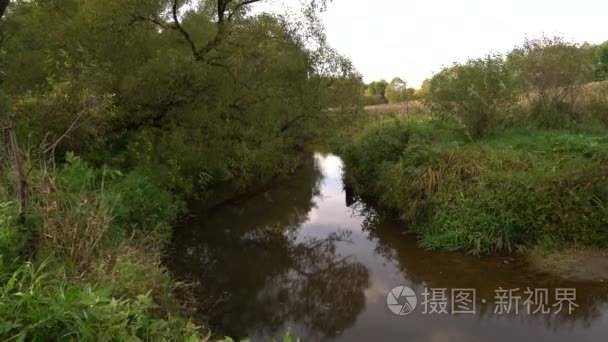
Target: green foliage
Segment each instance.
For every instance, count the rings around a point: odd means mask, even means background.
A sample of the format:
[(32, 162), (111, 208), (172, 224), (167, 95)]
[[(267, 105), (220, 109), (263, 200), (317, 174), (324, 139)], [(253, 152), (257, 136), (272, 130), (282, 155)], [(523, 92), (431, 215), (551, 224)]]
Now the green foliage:
[[(16, 266), (12, 263), (22, 251), (23, 244), (28, 237), (23, 228), (16, 225), (17, 209), (12, 202), (2, 202), (0, 209), (1, 226), (0, 247), (2, 262), (0, 269), (0, 283), (7, 283), (0, 290), (0, 314), (4, 318), (0, 328), (0, 337), (27, 340), (43, 340), (47, 337), (106, 340), (119, 340), (127, 338), (184, 340), (198, 336), (195, 327), (185, 322), (170, 317), (176, 306), (172, 293), (174, 285), (168, 273), (161, 264), (161, 249), (170, 239), (169, 225), (175, 218), (179, 209), (168, 192), (159, 190), (140, 173), (134, 172), (126, 175), (106, 168), (97, 169), (72, 154), (67, 154), (65, 164), (53, 172), (33, 171), (29, 184), (34, 190), (32, 200), (32, 217), (27, 218), (31, 225), (37, 223), (35, 235), (39, 237), (38, 255), (52, 257), (52, 268), (45, 262), (38, 267), (25, 263), (11, 275)], [(166, 320), (153, 318), (160, 315), (166, 316)]]
[(594, 67), (595, 79), (598, 81), (608, 80), (608, 41), (605, 42), (594, 47), (595, 56), (594, 57)]
[(473, 137), (478, 138), (487, 134), (492, 124), (503, 111), (508, 111), (515, 103), (518, 95), (515, 76), (501, 56), (488, 56), (482, 59), (471, 60), (464, 64), (457, 64), (443, 70), (432, 78), (429, 85), (429, 92), (426, 98), (428, 106), (437, 114), (448, 115), (454, 115), (462, 121)]
[(417, 89), (414, 94), (415, 98), (419, 100), (423, 100), (423, 101), (430, 95), (431, 87), (431, 80), (429, 79), (425, 79), (422, 83), (420, 89)]
[(45, 341), (51, 336), (62, 339), (107, 341), (128, 340), (199, 340), (197, 328), (189, 323), (172, 318), (167, 320), (151, 318), (152, 301), (147, 295), (141, 295), (133, 299), (116, 299), (111, 297), (108, 291), (89, 286), (77, 286), (72, 283), (61, 269), (55, 269), (47, 261), (38, 266), (27, 263), (11, 274), (2, 275), (6, 283), (0, 289), (0, 315), (2, 319), (0, 326), (0, 337), (11, 340), (24, 341)]
[(124, 298), (135, 298), (142, 294), (147, 294), (153, 299), (156, 312), (171, 313), (176, 311), (178, 304), (173, 293), (175, 285), (171, 276), (161, 261), (161, 256), (156, 247), (140, 235), (136, 237), (141, 241), (124, 242), (113, 250), (113, 254), (99, 260), (91, 271), (91, 279), (107, 288), (115, 297)]
[(388, 101), (385, 95), (389, 83), (384, 80), (379, 81), (374, 81), (366, 85), (363, 95), (363, 102), (365, 106), (378, 105), (388, 103)]
[(363, 100), (364, 107), (365, 106), (373, 106), (378, 105), (385, 104), (389, 101), (385, 98), (380, 95), (364, 95)]
[(385, 98), (385, 96), (386, 90), (389, 84), (386, 80), (380, 80), (378, 81), (374, 81), (367, 85), (366, 89), (365, 94), (369, 96), (379, 96), (383, 98)]
[(141, 171), (136, 170), (124, 175), (120, 173), (114, 173), (117, 175), (108, 189), (115, 198), (112, 211), (113, 217), (113, 225), (121, 227), (128, 236), (135, 232), (139, 232), (165, 243), (170, 240), (171, 232), (171, 226), (185, 206), (169, 192), (160, 188), (148, 177)]
[[(285, 342), (300, 342), (300, 338), (294, 337), (293, 337), (289, 331), (284, 335), (284, 336), (282, 340), (280, 341)], [(216, 341), (219, 342), (234, 342), (236, 341), (229, 337), (225, 337), (224, 339)], [(244, 339), (246, 340), (242, 340), (239, 342), (247, 342), (250, 340), (248, 339)], [(273, 339), (273, 342), (277, 340)]]
[(37, 175), (39, 193), (33, 198), (37, 214), (41, 219), (42, 244), (56, 255), (64, 257), (79, 268), (88, 267), (93, 260), (97, 260), (122, 241), (133, 236), (144, 237), (151, 243), (163, 245), (170, 241), (172, 224), (183, 207), (171, 193), (161, 189), (140, 171), (134, 171), (124, 175), (119, 171), (106, 168), (96, 169), (72, 153), (68, 153), (64, 164), (55, 172), (47, 173), (42, 172)]
[(12, 264), (19, 255), (27, 236), (22, 228), (21, 230), (15, 219), (18, 217), (18, 206), (12, 202), (4, 202), (0, 201), (0, 271)]
[(208, 206), (245, 193), (277, 176), (291, 173), (306, 149), (317, 137), (316, 132), (323, 110), (357, 110), (361, 101), (361, 80), (348, 59), (341, 56), (328, 46), (314, 10), (320, 2), (304, 6), (307, 22), (300, 22), (288, 16), (245, 15), (249, 8), (230, 3), (230, 23), (217, 23), (217, 9), (212, 1), (204, 1), (201, 6), (185, 11), (183, 19), (178, 23), (186, 32), (158, 27), (174, 27), (171, 1), (86, 1), (62, 0), (61, 4), (40, 1), (18, 2), (4, 24), (12, 37), (3, 47), (2, 93), (9, 99), (18, 115), (19, 136), (33, 146), (36, 153), (44, 149), (60, 158), (69, 150), (98, 165), (110, 164), (112, 168), (143, 173), (162, 189), (168, 189), (181, 198), (201, 197)]
[[(486, 140), (470, 142), (458, 127), (439, 120), (409, 122), (409, 143), (398, 152), (379, 149), (373, 161), (363, 157), (371, 147), (364, 147), (359, 141), (375, 141), (367, 131), (346, 149), (345, 160), (350, 179), (358, 190), (369, 191), (382, 206), (398, 213), (420, 237), (422, 245), (430, 249), (461, 250), (474, 254), (485, 254), (502, 251), (512, 251), (521, 246), (531, 246), (550, 236), (560, 246), (574, 245), (608, 247), (608, 216), (604, 206), (607, 200), (606, 173), (608, 165), (608, 140), (601, 136), (572, 134), (567, 132), (516, 130), (505, 131)], [(383, 136), (383, 132), (374, 131), (372, 136)]]
[(413, 99), (414, 91), (412, 88), (407, 88), (407, 83), (400, 78), (394, 78), (391, 82), (386, 89), (386, 97), (390, 103), (398, 103)]
[[(605, 160), (594, 160), (578, 153), (554, 152), (549, 154), (533, 153), (513, 147), (496, 148), (491, 145), (475, 147), (474, 151), (459, 154), (453, 163), (471, 163), (474, 157), (479, 166), (472, 174), (475, 180), (466, 186), (458, 185), (462, 181), (446, 179), (446, 187), (454, 190), (449, 192), (439, 191), (430, 203), (436, 209), (429, 222), (421, 228), (423, 244), (430, 248), (463, 249), (476, 254), (485, 254), (503, 250), (512, 251), (516, 246), (533, 244), (547, 234), (565, 245), (606, 246), (608, 235), (607, 216), (593, 204), (595, 200), (605, 201), (606, 189), (604, 185)], [(603, 144), (604, 151), (608, 145)]]
[[(327, 1), (303, 1), (297, 11), (276, 15), (250, 11), (256, 5), (227, 1), (225, 8), (209, 0), (193, 6), (186, 1), (62, 0), (54, 1), (14, 1), (0, 23), (3, 38), (0, 50), (0, 117), (4, 127), (6, 111), (16, 113), (17, 134), (31, 171), (28, 175), (31, 196), (29, 224), (33, 226), (31, 243), (40, 255), (49, 255), (65, 268), (65, 276), (29, 275), (27, 265), (14, 276), (29, 294), (20, 298), (13, 282), (8, 284), (0, 308), (3, 320), (0, 335), (28, 340), (64, 339), (103, 340), (117, 339), (180, 340), (194, 330), (150, 318), (150, 311), (166, 313), (176, 306), (171, 295), (173, 283), (160, 261), (163, 249), (170, 239), (172, 225), (189, 199), (198, 199), (202, 210), (253, 191), (275, 178), (291, 174), (318, 139), (325, 114), (336, 116), (345, 111), (357, 111), (361, 105), (362, 81), (351, 62), (329, 47), (317, 14)], [(0, 195), (0, 251), (3, 264), (19, 255), (26, 237), (15, 224), (15, 204)], [(104, 284), (88, 288), (83, 282)], [(18, 308), (8, 315), (9, 307)]]
[(443, 70), (424, 83), (418, 94), (432, 112), (439, 115), (450, 115), (458, 117), (468, 128), (473, 137), (479, 138), (500, 127), (516, 127), (564, 129), (576, 129), (602, 126), (607, 128), (605, 110), (608, 105), (605, 91), (600, 82), (596, 85), (591, 83), (596, 75), (601, 74), (602, 66), (602, 46), (578, 45), (559, 38), (542, 38), (534, 40), (528, 40), (520, 47), (515, 48), (505, 56), (498, 55), (469, 61), (464, 64), (456, 64)]
[(548, 254), (557, 250), (561, 247), (559, 242), (554, 238), (550, 236), (546, 235), (546, 236), (541, 237), (538, 241), (535, 251), (542, 256), (546, 256)]
[(375, 180), (378, 178), (382, 163), (394, 162), (400, 158), (409, 139), (409, 135), (406, 127), (398, 121), (393, 121), (389, 122), (381, 122), (366, 129), (361, 136), (352, 143), (346, 147), (343, 153), (345, 158), (350, 162), (353, 167), (352, 172), (360, 181), (361, 188), (357, 189), (362, 193), (374, 192), (373, 185)]
[(514, 49), (508, 56), (509, 63), (519, 80), (522, 91), (526, 96), (525, 105), (529, 106), (528, 110), (532, 120), (542, 127), (555, 128), (565, 127), (569, 120), (577, 120), (579, 114), (574, 106), (584, 93), (584, 85), (593, 80), (593, 58), (587, 49), (576, 44), (569, 43), (560, 38), (543, 38), (535, 40), (527, 40), (523, 46)]

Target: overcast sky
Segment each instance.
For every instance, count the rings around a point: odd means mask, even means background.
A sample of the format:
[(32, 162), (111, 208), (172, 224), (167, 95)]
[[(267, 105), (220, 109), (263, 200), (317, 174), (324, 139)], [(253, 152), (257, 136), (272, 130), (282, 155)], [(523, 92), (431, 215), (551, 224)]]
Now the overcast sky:
[(454, 0), (334, 0), (323, 15), (330, 44), (352, 59), (356, 67), (363, 75), (366, 82), (383, 78), (389, 81), (396, 76), (402, 77), (411, 86), (418, 87), (423, 80), (442, 67), (456, 61), (465, 61), (469, 57), (480, 57), (491, 51), (505, 52), (522, 43), (526, 37), (534, 38), (543, 34), (551, 36), (558, 35), (577, 42), (599, 43), (608, 40), (608, 0), (579, 0), (575, 1), (557, 0)]

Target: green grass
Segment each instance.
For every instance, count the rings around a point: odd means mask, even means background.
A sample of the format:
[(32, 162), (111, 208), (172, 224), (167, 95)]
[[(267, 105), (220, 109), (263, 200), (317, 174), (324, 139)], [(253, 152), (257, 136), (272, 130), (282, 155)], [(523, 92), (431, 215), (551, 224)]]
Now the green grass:
[[(108, 341), (115, 340), (176, 341), (201, 340), (200, 329), (185, 319), (179, 318), (178, 303), (173, 296), (174, 282), (161, 263), (162, 252), (169, 241), (172, 224), (182, 207), (180, 201), (171, 194), (155, 185), (142, 172), (134, 171), (125, 174), (105, 168), (96, 168), (69, 154), (65, 163), (52, 170), (34, 169), (29, 178), (31, 193), (27, 225), (19, 225), (17, 219), (19, 208), (8, 196), (11, 182), (0, 182), (0, 318), (0, 340), (42, 341), (47, 339)], [(31, 251), (23, 253), (26, 244), (37, 250), (36, 256), (30, 259)]]
[(8, 201), (3, 201), (0, 198), (0, 272), (10, 267), (14, 261), (19, 255), (21, 249), (26, 239), (26, 235), (17, 223), (18, 207), (14, 202)]
[[(599, 135), (570, 133), (565, 131), (505, 130), (482, 140), (470, 141), (458, 125), (427, 118), (415, 121), (396, 123), (389, 131), (383, 123), (364, 131), (345, 149), (344, 157), (349, 177), (357, 189), (372, 197), (382, 206), (398, 213), (420, 238), (421, 244), (429, 249), (458, 250), (474, 254), (486, 254), (513, 250), (539, 244), (549, 237), (559, 246), (578, 245), (608, 247), (608, 216), (605, 208), (608, 201), (608, 139)], [(392, 151), (384, 157), (386, 141), (396, 134), (395, 129), (401, 129), (409, 138), (399, 151)], [(371, 152), (374, 158), (364, 157)]]
[(170, 317), (166, 319), (151, 318), (149, 312), (154, 304), (150, 297), (144, 294), (128, 299), (115, 299), (112, 295), (111, 291), (86, 284), (78, 285), (71, 280), (62, 268), (47, 261), (36, 265), (25, 263), (13, 273), (7, 275), (0, 290), (0, 335), (3, 339), (18, 341), (45, 341), (50, 338), (62, 340), (109, 341), (140, 340), (164, 340), (199, 341), (197, 327), (186, 321)]

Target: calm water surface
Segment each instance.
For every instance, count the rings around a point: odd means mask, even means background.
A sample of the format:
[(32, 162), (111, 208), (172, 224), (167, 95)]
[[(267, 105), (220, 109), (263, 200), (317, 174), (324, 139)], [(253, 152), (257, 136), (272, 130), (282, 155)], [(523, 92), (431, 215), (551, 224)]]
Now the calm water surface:
[[(530, 271), (524, 262), (512, 257), (478, 258), (460, 254), (428, 252), (418, 247), (414, 238), (404, 234), (404, 224), (385, 219), (353, 198), (343, 188), (341, 159), (331, 155), (316, 155), (310, 164), (289, 180), (276, 185), (273, 189), (233, 206), (226, 207), (211, 214), (192, 215), (177, 231), (168, 264), (177, 278), (191, 284), (187, 293), (196, 318), (210, 323), (215, 332), (235, 338), (249, 337), (254, 341), (278, 340), (288, 330), (306, 341), (608, 341), (608, 289), (605, 284), (577, 283), (560, 280)], [(572, 313), (527, 315), (523, 306), (518, 314), (495, 314), (495, 289), (549, 288), (551, 299), (555, 288), (576, 287), (578, 308)], [(452, 288), (476, 288), (476, 314), (423, 314), (422, 295), (425, 288), (448, 288), (448, 298)], [(402, 316), (394, 315), (387, 307), (387, 295), (393, 287), (406, 285), (418, 293), (418, 305), (412, 314)]]

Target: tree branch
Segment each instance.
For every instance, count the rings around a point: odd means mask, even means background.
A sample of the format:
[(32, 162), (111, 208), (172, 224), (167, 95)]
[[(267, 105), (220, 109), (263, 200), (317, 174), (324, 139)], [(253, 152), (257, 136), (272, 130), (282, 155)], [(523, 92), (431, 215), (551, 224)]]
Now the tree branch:
[(174, 22), (173, 28), (180, 32), (183, 37), (187, 42), (189, 44), (195, 59), (200, 60), (201, 56), (195, 44), (192, 39), (191, 35), (184, 29), (179, 20), (178, 13), (178, 0), (173, 0), (172, 10), (172, 14)]
[[(172, 29), (178, 31), (188, 44), (196, 61), (206, 61), (205, 56), (219, 45), (220, 45), (225, 35), (226, 27), (226, 22), (231, 22), (235, 14), (245, 6), (263, 1), (265, 0), (243, 0), (235, 4), (233, 0), (217, 0), (217, 24), (216, 22), (217, 31), (216, 35), (203, 47), (199, 49), (196, 45), (189, 32), (183, 26), (179, 19), (179, 0), (173, 0), (171, 8), (171, 16), (174, 23), (168, 24), (161, 20), (156, 18), (151, 18), (134, 15), (132, 22), (141, 21), (146, 21), (154, 24), (163, 29)], [(229, 5), (234, 4), (231, 9), (229, 11)], [(7, 0), (0, 0), (1, 1), (9, 1)]]
[(133, 15), (133, 17), (130, 23), (130, 25), (134, 24), (136, 22), (141, 21), (153, 23), (163, 29), (172, 29), (173, 27), (165, 25), (167, 24), (165, 23), (160, 20), (153, 18), (145, 17), (137, 15)]
[(231, 21), (233, 17), (233, 15), (239, 11), (242, 8), (247, 5), (263, 1), (265, 0), (245, 0), (235, 5), (228, 16), (228, 21)]

